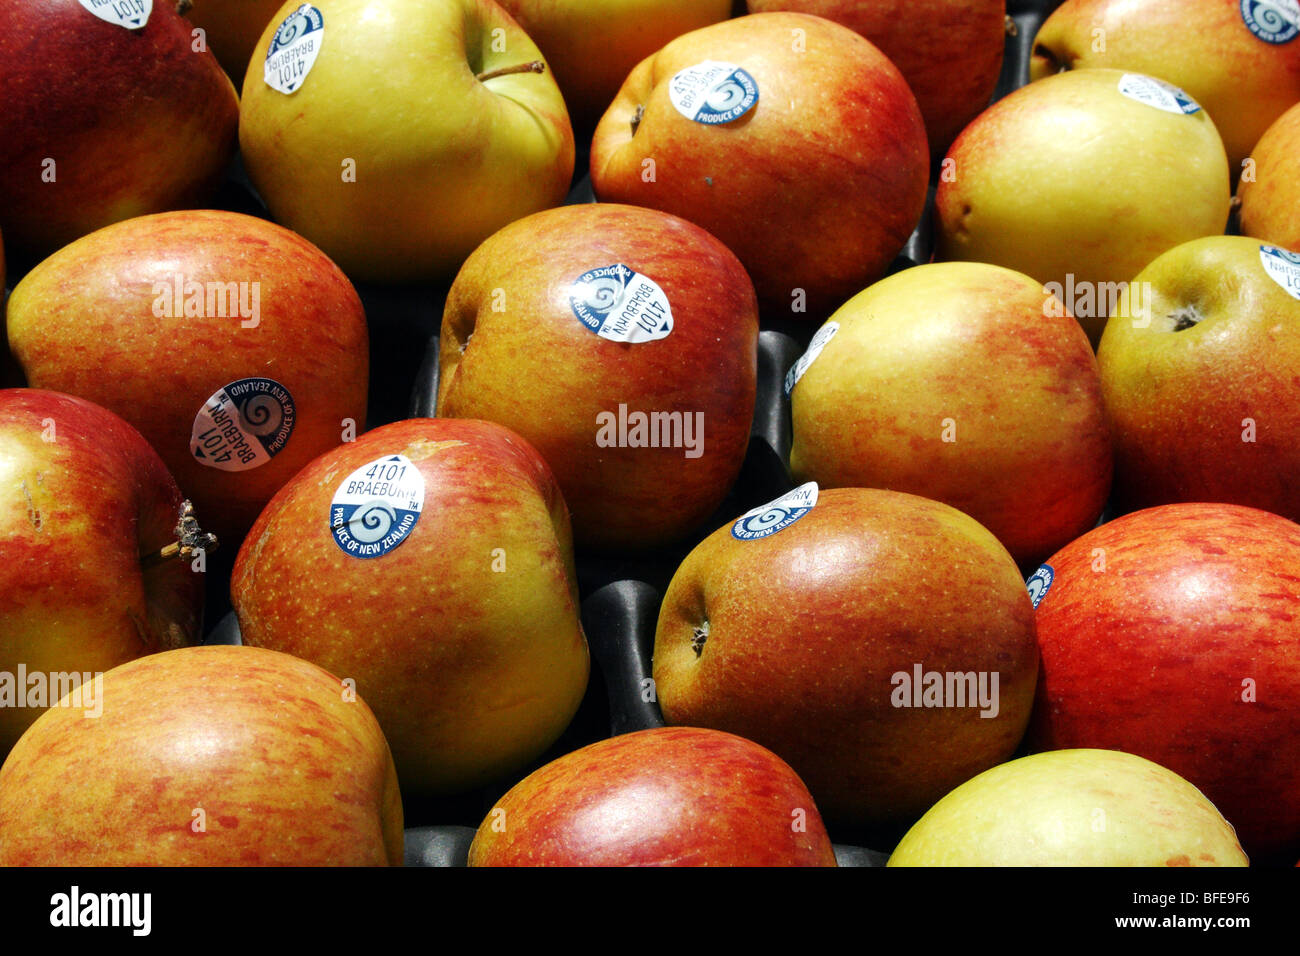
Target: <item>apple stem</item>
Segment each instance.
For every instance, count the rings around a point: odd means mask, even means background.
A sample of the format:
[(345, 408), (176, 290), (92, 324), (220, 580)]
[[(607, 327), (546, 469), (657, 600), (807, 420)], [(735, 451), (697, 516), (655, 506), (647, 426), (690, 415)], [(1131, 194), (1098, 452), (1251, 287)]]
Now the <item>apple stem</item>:
[(539, 59), (528, 63), (495, 69), (478, 74), (476, 78), (481, 83), (501, 76), (525, 73), (544, 73), (547, 65)]
[(692, 638), (692, 647), (695, 652), (697, 659), (702, 656), (702, 651), (708, 637), (709, 629), (709, 624), (707, 620), (694, 627)]
[(639, 104), (631, 121), (631, 131), (634, 137), (644, 116), (645, 110), (644, 104)]
[(1010, 37), (1016, 37), (1019, 35), (1018, 31), (1018, 27), (1014, 19), (1009, 15), (1005, 15), (1004, 24), (1005, 34)]
[(141, 557), (141, 565), (147, 568), (177, 557), (188, 559), (197, 551), (201, 550), (207, 554), (216, 550), (219, 543), (217, 537), (213, 534), (202, 531), (195, 516), (192, 502), (187, 499), (181, 503), (178, 522), (173, 531), (177, 539), (159, 550)]

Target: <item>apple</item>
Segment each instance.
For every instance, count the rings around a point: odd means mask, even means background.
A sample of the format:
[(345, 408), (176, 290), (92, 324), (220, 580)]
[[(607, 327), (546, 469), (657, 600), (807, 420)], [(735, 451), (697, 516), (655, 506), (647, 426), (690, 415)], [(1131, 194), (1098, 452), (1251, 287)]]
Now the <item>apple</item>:
[(361, 301), (342, 271), (306, 240), (265, 220), (220, 211), (184, 211), (137, 218), (110, 226), (67, 246), (32, 270), (15, 288), (8, 305), (8, 339), (30, 385), (78, 394), (123, 415), (153, 444), (213, 529), (233, 547), (274, 492), (310, 460), (365, 425), (368, 373), (368, 335)]
[(748, 0), (748, 12), (794, 11), (825, 17), (851, 28), (871, 41), (898, 67), (915, 96), (923, 116), (931, 152), (940, 156), (963, 127), (990, 103), (1000, 74), (1005, 46), (1006, 0), (773, 0)]
[(787, 761), (807, 784), (827, 820), (862, 826), (911, 822), (951, 788), (1012, 755), (1029, 721), (1038, 664), (1032, 604), (1014, 561), (992, 535), (971, 518), (944, 504), (890, 490), (822, 489), (810, 483), (716, 531), (692, 551), (673, 576), (661, 607), (653, 653), (653, 679), (664, 718), (671, 724), (714, 728), (751, 738)]
[[(1023, 272), (1045, 284), (1099, 293), (1129, 279), (1159, 254), (1183, 241), (1224, 232), (1230, 204), (1229, 170), (1220, 137), (1203, 109), (1160, 80), (1115, 70), (1096, 69), (1062, 73), (1018, 89), (982, 113), (958, 137), (945, 158), (936, 193), (937, 259), (990, 262)], [(1105, 313), (1077, 317), (1096, 343), (1104, 321)]]
[(1050, 581), (1035, 612), (1043, 668), (1029, 736), (1035, 750), (1081, 747), (1125, 750), (1158, 762), (1199, 787), (1233, 825), (1251, 856), (1293, 855), (1300, 847), (1300, 614), (1300, 527), (1277, 515), (1231, 504), (1170, 504), (1117, 518), (1082, 537), (1049, 559)]
[(53, 688), (92, 681), (94, 675), (143, 655), (199, 640), (204, 586), (190, 559), (149, 559), (174, 540), (183, 509), (181, 493), (162, 461), (139, 433), (118, 416), (81, 398), (37, 389), (0, 389), (0, 596), (0, 755), (6, 752), (43, 710), (63, 695)]
[(590, 662), (579, 618), (567, 507), (545, 462), (524, 439), (493, 423), (450, 419), (416, 419), (385, 425), (317, 458), (281, 490), (258, 518), (235, 562), (230, 591), (244, 643), (299, 655), (350, 681), (373, 708), (392, 748), (405, 794), (434, 794), (466, 790), (519, 769), (546, 751), (570, 722), (585, 692)]
[(203, 30), (205, 42), (229, 76), (242, 82), (257, 43), (268, 24), (284, 4), (286, 0), (194, 0), (183, 14), (195, 27)]
[(1106, 503), (1111, 475), (1111, 452), (1096, 360), (1086, 335), (1060, 302), (1030, 277), (992, 264), (955, 262), (920, 265), (883, 279), (842, 306), (814, 340), (818, 345), (790, 376), (793, 425), (791, 467), (797, 481), (815, 480), (820, 486), (888, 488), (942, 501), (968, 514), (992, 532), (1022, 566), (1036, 563), (1094, 526)]
[(712, 514), (734, 483), (746, 454), (755, 406), (758, 318), (753, 286), (736, 256), (703, 229), (677, 217), (651, 209), (602, 203), (568, 206), (539, 213), (504, 228), (477, 249), (459, 273), (448, 296), (441, 333), (438, 416), (488, 419), (509, 427), (532, 443), (549, 463), (570, 506), (576, 543), (600, 549), (639, 550), (679, 540)]
[(88, 712), (69, 696), (41, 716), (15, 747), (0, 770), (0, 866), (325, 866), (400, 865), (403, 851), (402, 808), (394, 766), (382, 733), (368, 706), (334, 675), (288, 655), (236, 645), (183, 648), (124, 664), (102, 675), (98, 714)]
[(1240, 201), (1239, 220), (1242, 233), (1300, 252), (1300, 101), (1271, 125), (1252, 150), (1253, 169), (1243, 173), (1238, 190)]
[(1030, 77), (1036, 81), (1065, 69), (1117, 68), (1156, 76), (1182, 88), (1204, 108), (1222, 136), (1234, 177), (1267, 127), (1300, 98), (1300, 8), (1294, 0), (1182, 0), (1174, 5), (1160, 0), (1066, 0), (1043, 24), (1034, 40)]
[[(1182, 244), (1164, 253), (1138, 274), (1107, 324), (1098, 353), (1104, 399), (1114, 440), (1116, 496), (1125, 510), (1178, 501), (1227, 502), (1261, 508), (1300, 521), (1300, 314), (1300, 255), (1245, 237), (1219, 235)], [(1132, 306), (1136, 293), (1146, 300), (1141, 313)]]
[(0, 89), (5, 90), (5, 108), (0, 113), (0, 225), (12, 249), (37, 258), (95, 229), (126, 218), (206, 202), (219, 183), (235, 148), (239, 107), (234, 88), (211, 53), (194, 51), (190, 25), (165, 0), (94, 4), (100, 11), (92, 13), (91, 0), (34, 0), (0, 7)]
[(765, 313), (818, 319), (885, 272), (916, 226), (925, 204), (929, 152), (920, 111), (899, 70), (873, 44), (847, 28), (822, 18), (796, 13), (765, 13), (737, 18), (680, 36), (634, 69), (596, 129), (591, 156), (592, 186), (601, 201), (649, 206), (686, 218), (711, 232), (734, 251), (751, 275)]
[(836, 866), (834, 852), (812, 797), (793, 770), (776, 755), (747, 739), (712, 730), (680, 727), (643, 730), (594, 743), (551, 762), (526, 777), (499, 800), (481, 824), (469, 850), (469, 866)]
[(507, 13), (490, 0), (317, 0), (297, 7), (286, 5), (259, 40), (245, 79), (239, 138), (248, 173), (275, 219), (319, 245), (355, 280), (393, 281), (449, 278), (479, 242), (511, 221), (561, 202), (569, 189), (574, 163), (574, 141), (564, 102), (535, 45)]
[(733, 0), (498, 0), (539, 46), (552, 68), (575, 126), (589, 129), (607, 109), (627, 75), (643, 59), (658, 51), (662, 46), (682, 34), (729, 18)]
[(1032, 755), (997, 766), (964, 783), (937, 803), (906, 834), (889, 859), (888, 866), (1109, 866), (1244, 866), (1249, 864), (1230, 824), (1200, 791), (1174, 772), (1143, 758), (1114, 750), (1074, 749)]

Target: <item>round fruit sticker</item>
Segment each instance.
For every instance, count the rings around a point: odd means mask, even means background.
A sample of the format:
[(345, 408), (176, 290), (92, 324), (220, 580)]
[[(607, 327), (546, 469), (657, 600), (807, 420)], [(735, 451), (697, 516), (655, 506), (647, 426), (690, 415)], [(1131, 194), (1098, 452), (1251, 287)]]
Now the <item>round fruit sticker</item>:
[(789, 526), (809, 512), (817, 502), (818, 486), (816, 482), (808, 482), (774, 501), (749, 511), (733, 524), (731, 531), (733, 537), (740, 540), (750, 540), (767, 537)]
[(1240, 0), (1240, 10), (1243, 21), (1249, 30), (1259, 39), (1272, 44), (1281, 44), (1293, 40), (1300, 32), (1300, 0)]
[(835, 337), (840, 327), (838, 322), (828, 322), (813, 336), (806, 351), (789, 370), (784, 380), (784, 390), (788, 396), (797, 383), (831, 340)]
[(80, 5), (95, 16), (109, 23), (132, 30), (140, 29), (146, 26), (152, 11), (152, 0), (79, 0)]
[(1289, 294), (1294, 298), (1300, 299), (1300, 254), (1269, 245), (1260, 245), (1261, 264), (1268, 275)]
[(586, 328), (601, 337), (615, 341), (633, 343), (646, 342), (664, 338), (673, 330), (673, 316), (667, 297), (660, 286), (652, 279), (620, 263), (589, 270), (578, 277), (570, 288), (570, 304), (573, 312)]
[(668, 92), (673, 106), (686, 118), (706, 125), (718, 125), (731, 122), (748, 112), (756, 103), (759, 95), (756, 81), (749, 73), (732, 63), (715, 61), (705, 61), (678, 72), (670, 81)]
[(1125, 96), (1153, 107), (1172, 113), (1192, 114), (1200, 111), (1200, 106), (1181, 89), (1162, 80), (1141, 74), (1124, 74), (1119, 81), (1119, 91)]
[(264, 80), (267, 85), (285, 94), (291, 94), (300, 88), (315, 63), (323, 42), (323, 17), (319, 9), (304, 3), (286, 17), (278, 27), (267, 50), (264, 66)]
[(1050, 565), (1044, 564), (1038, 568), (1025, 584), (1027, 588), (1033, 607), (1036, 609), (1047, 593), (1054, 578), (1054, 570)]
[(407, 538), (418, 521), (424, 505), (424, 478), (412, 462), (404, 455), (393, 455), (376, 459), (355, 470), (337, 487), (330, 506), (330, 527), (334, 541), (346, 554), (359, 558), (380, 557), (396, 548)]
[(211, 396), (199, 411), (194, 420), (191, 437), (191, 454), (203, 465), (225, 471), (238, 472), (260, 467), (284, 449), (293, 431), (296, 419), (294, 402), (288, 390), (278, 382), (267, 378), (245, 378), (228, 384)]

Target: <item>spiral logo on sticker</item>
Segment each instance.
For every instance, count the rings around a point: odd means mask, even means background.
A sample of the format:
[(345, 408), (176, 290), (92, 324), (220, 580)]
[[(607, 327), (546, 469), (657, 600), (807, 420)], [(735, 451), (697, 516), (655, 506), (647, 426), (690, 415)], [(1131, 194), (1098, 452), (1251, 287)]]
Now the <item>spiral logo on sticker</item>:
[(367, 544), (379, 541), (387, 535), (397, 520), (397, 511), (382, 499), (374, 499), (357, 507), (349, 521), (349, 529), (352, 536), (359, 541)]
[(579, 292), (583, 304), (594, 312), (606, 314), (615, 309), (621, 302), (626, 287), (620, 279), (610, 276), (592, 279), (584, 283)]
[(794, 509), (778, 506), (773, 506), (756, 515), (741, 520), (740, 525), (743, 530), (752, 534), (758, 534), (768, 530), (793, 516), (796, 511), (800, 511), (804, 509)]
[(1300, 34), (1300, 3), (1295, 0), (1241, 0), (1240, 7), (1242, 19), (1247, 27), (1257, 38), (1272, 44), (1279, 44), (1288, 42)]
[(1036, 609), (1046, 595), (1054, 579), (1054, 569), (1046, 564), (1039, 567), (1026, 583), (1027, 590), (1033, 607)]
[(241, 422), (245, 430), (260, 437), (274, 434), (280, 427), (283, 421), (284, 412), (279, 402), (269, 395), (261, 394), (249, 398), (239, 410)]
[(707, 99), (708, 107), (718, 112), (723, 112), (734, 109), (742, 103), (746, 94), (744, 87), (733, 79), (725, 82), (711, 91)]

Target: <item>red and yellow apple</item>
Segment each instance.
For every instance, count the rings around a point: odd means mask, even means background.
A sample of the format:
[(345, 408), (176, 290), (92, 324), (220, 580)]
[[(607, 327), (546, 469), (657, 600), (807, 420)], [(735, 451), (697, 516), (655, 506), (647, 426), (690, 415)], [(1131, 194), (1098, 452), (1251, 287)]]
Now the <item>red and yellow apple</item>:
[(1254, 168), (1243, 174), (1237, 191), (1240, 201), (1239, 220), (1242, 233), (1300, 253), (1300, 101), (1270, 126), (1251, 151)]

